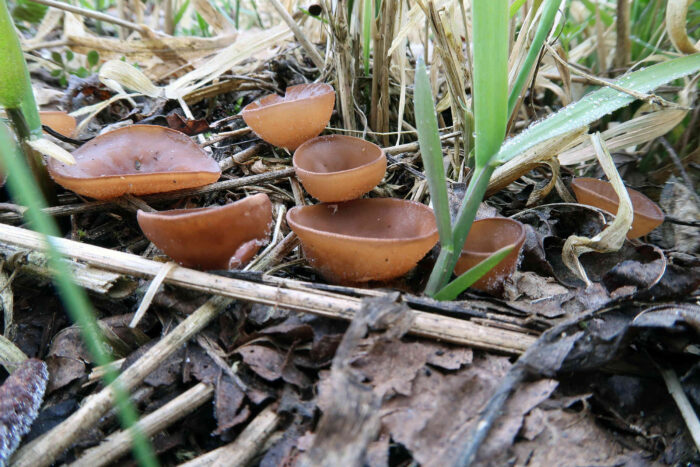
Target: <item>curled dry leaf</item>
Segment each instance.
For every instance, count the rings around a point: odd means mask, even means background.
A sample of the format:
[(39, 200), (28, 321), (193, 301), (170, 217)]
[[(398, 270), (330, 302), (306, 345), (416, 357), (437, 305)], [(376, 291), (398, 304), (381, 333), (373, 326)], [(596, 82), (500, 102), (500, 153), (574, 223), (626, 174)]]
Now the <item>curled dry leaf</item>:
[(582, 254), (588, 252), (610, 252), (619, 250), (623, 245), (633, 219), (633, 213), (631, 201), (610, 154), (604, 145), (599, 133), (591, 135), (591, 141), (594, 147), (600, 164), (615, 190), (620, 202), (617, 214), (614, 221), (604, 230), (594, 237), (590, 238), (573, 235), (568, 238), (562, 250), (562, 259), (565, 265), (589, 286), (591, 283), (578, 258)]
[(9, 376), (0, 388), (0, 464), (5, 465), (25, 434), (29, 432), (32, 423), (37, 416), (42, 402), (48, 379), (48, 371), (45, 363), (37, 359), (28, 359), (13, 373)]
[(688, 36), (686, 28), (686, 19), (689, 8), (693, 0), (669, 0), (666, 9), (666, 29), (676, 49), (683, 53), (692, 54), (700, 52), (700, 40), (694, 45)]

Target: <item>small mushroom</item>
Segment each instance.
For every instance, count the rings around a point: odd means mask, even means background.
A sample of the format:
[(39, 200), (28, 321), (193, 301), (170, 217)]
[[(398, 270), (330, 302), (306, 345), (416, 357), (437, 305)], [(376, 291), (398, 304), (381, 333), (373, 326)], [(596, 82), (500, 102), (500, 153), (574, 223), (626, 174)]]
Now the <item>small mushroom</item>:
[(248, 126), (262, 139), (276, 146), (294, 150), (304, 142), (320, 134), (329, 121), (335, 104), (335, 92), (330, 85), (323, 83), (312, 83), (287, 87), (285, 97), (274, 94), (268, 95), (246, 106), (242, 111), (242, 116)]
[(272, 222), (272, 205), (266, 194), (257, 194), (227, 205), (194, 209), (180, 209), (153, 213), (139, 210), (137, 214), (138, 223), (146, 237), (176, 262), (187, 267), (208, 270), (237, 268), (248, 262), (269, 238)]
[(53, 130), (67, 137), (72, 137), (77, 126), (75, 118), (63, 111), (40, 111), (39, 113), (41, 124), (49, 127)]
[(79, 194), (99, 199), (108, 199), (127, 194), (140, 195), (165, 192), (206, 185), (217, 181), (221, 173), (219, 165), (185, 134), (165, 127), (146, 125), (131, 125), (100, 135), (82, 146), (72, 153), (76, 161), (76, 165), (67, 165), (50, 158), (48, 165), (49, 172), (57, 183)]
[[(592, 178), (577, 178), (572, 181), (572, 187), (579, 203), (600, 208), (612, 214), (616, 214), (619, 206), (619, 199), (612, 185), (608, 182)], [(638, 238), (647, 234), (663, 223), (664, 213), (657, 204), (638, 191), (627, 188), (633, 209), (633, 219), (630, 231), (626, 234), (628, 239)]]
[(387, 161), (384, 152), (379, 146), (358, 138), (340, 135), (330, 135), (313, 138), (298, 147), (294, 154), (293, 163), (297, 176), (309, 194), (323, 202), (339, 202), (359, 198), (380, 183), (386, 171)]
[(521, 223), (512, 219), (500, 218), (486, 218), (475, 221), (472, 225), (454, 271), (456, 275), (461, 275), (499, 250), (510, 245), (515, 245), (514, 249), (492, 269), (471, 286), (472, 288), (494, 294), (502, 293), (503, 283), (516, 270), (520, 252), (525, 239), (525, 228)]
[(438, 237), (434, 214), (430, 208), (420, 203), (395, 198), (373, 198), (356, 200), (335, 204), (321, 204), (292, 208), (287, 214), (287, 222), (300, 239), (306, 256), (311, 266), (318, 270), (329, 281), (340, 283), (355, 283), (395, 278), (408, 272), (436, 244)]

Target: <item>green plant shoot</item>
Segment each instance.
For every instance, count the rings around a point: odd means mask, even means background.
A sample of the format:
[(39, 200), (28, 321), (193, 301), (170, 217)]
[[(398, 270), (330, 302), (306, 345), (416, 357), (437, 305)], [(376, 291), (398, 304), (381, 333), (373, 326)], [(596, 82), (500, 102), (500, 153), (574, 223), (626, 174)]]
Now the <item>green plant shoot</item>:
[(513, 250), (514, 245), (509, 245), (497, 251), (487, 258), (462, 274), (449, 284), (435, 294), (434, 298), (438, 300), (453, 300), (457, 298), (460, 293), (472, 285), (499, 263)]
[(14, 24), (7, 6), (6, 0), (0, 0), (0, 104), (9, 112), (15, 109), (21, 111), (32, 138), (42, 138), (42, 128), (28, 72), (19, 40), (14, 29)]

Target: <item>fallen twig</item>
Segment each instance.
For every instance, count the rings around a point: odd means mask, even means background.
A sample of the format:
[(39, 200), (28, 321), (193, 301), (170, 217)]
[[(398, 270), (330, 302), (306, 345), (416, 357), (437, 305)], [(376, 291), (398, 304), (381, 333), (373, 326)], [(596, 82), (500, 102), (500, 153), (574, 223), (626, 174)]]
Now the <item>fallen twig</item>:
[(270, 405), (250, 422), (237, 438), (231, 443), (211, 451), (183, 464), (178, 467), (203, 467), (212, 466), (243, 467), (249, 464), (264, 445), (266, 441), (276, 428), (281, 418), (276, 414), (276, 405)]

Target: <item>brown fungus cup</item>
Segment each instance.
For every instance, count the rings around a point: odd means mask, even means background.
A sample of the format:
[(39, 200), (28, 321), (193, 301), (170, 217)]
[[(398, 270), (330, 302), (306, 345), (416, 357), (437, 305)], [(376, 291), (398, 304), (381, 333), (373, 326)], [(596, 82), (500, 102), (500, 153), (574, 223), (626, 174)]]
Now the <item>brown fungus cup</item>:
[[(619, 206), (619, 199), (612, 185), (608, 182), (592, 178), (577, 178), (572, 181), (572, 187), (579, 203), (600, 208), (612, 214), (616, 214)], [(664, 213), (657, 204), (641, 193), (632, 189), (627, 189), (633, 207), (633, 219), (631, 227), (626, 237), (630, 239), (641, 237), (647, 234), (663, 223)]]
[(276, 146), (294, 150), (306, 141), (320, 134), (329, 122), (335, 103), (335, 92), (330, 85), (323, 83), (312, 83), (287, 87), (285, 97), (274, 94), (268, 95), (248, 105), (242, 110), (241, 115), (248, 126), (262, 139)]
[(287, 222), (301, 241), (304, 252), (311, 266), (319, 271), (327, 280), (338, 283), (357, 283), (375, 280), (386, 280), (401, 276), (414, 267), (417, 263), (437, 242), (438, 236), (433, 210), (421, 203), (393, 198), (373, 198), (356, 200), (335, 204), (321, 204), (292, 208), (287, 214)]
[(185, 134), (165, 127), (146, 125), (131, 125), (100, 135), (82, 146), (72, 153), (77, 163), (71, 166), (50, 158), (48, 165), (49, 172), (57, 183), (79, 194), (98, 199), (108, 199), (126, 194), (141, 195), (165, 192), (206, 185), (217, 181), (221, 173), (219, 165)]
[(203, 270), (230, 269), (238, 268), (248, 262), (269, 238), (272, 222), (272, 205), (266, 194), (257, 194), (227, 205), (193, 209), (181, 209), (159, 212), (146, 212), (139, 210), (137, 214), (137, 220), (145, 236), (173, 260), (184, 266)]
[(39, 114), (41, 124), (49, 127), (56, 132), (67, 137), (72, 137), (77, 127), (77, 123), (74, 117), (63, 111), (40, 111)]
[(516, 270), (520, 252), (525, 240), (525, 228), (520, 222), (507, 218), (486, 218), (475, 221), (472, 225), (454, 271), (457, 276), (462, 274), (486, 259), (498, 250), (510, 245), (514, 245), (514, 249), (509, 254), (487, 273), (471, 286), (472, 288), (494, 294), (502, 293), (503, 283)]
[(383, 150), (377, 145), (358, 138), (340, 135), (329, 135), (314, 138), (301, 145), (294, 153), (293, 163), (297, 176), (308, 193), (322, 202), (338, 202), (356, 199), (373, 189), (383, 178), (386, 171), (387, 161)]

